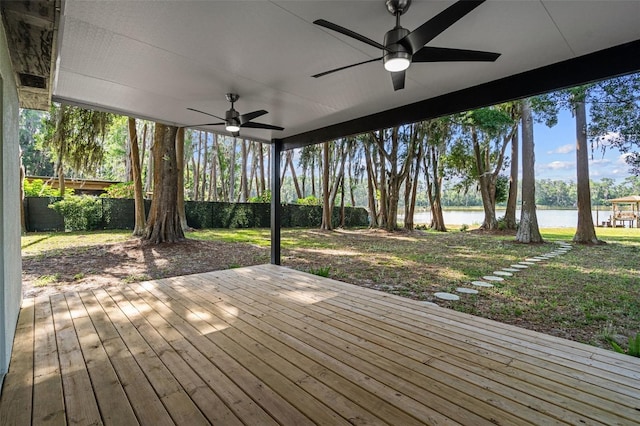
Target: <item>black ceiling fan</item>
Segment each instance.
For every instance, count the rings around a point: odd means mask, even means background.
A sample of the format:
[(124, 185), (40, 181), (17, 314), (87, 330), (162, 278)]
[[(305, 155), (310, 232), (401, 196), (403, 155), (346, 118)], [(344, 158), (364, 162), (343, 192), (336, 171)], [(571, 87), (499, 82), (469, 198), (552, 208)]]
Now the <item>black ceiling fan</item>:
[(252, 120), (268, 113), (266, 110), (259, 110), (240, 115), (238, 111), (234, 109), (234, 103), (239, 99), (239, 95), (234, 93), (226, 93), (226, 99), (231, 103), (231, 107), (225, 114), (225, 119), (206, 112), (191, 108), (186, 108), (189, 110), (204, 114), (224, 121), (213, 123), (207, 123), (195, 125), (192, 127), (204, 126), (225, 125), (225, 129), (230, 132), (231, 132), (234, 137), (239, 135), (240, 128), (245, 128), (266, 129), (282, 131), (284, 128), (277, 126), (266, 124), (253, 122)]
[(392, 79), (394, 90), (404, 89), (406, 70), (412, 62), (459, 62), (464, 61), (487, 62), (493, 62), (499, 57), (499, 53), (459, 49), (444, 48), (425, 46), (426, 44), (485, 1), (481, 0), (476, 1), (460, 0), (449, 7), (411, 32), (400, 25), (400, 16), (407, 12), (412, 0), (385, 0), (386, 8), (396, 19), (396, 26), (385, 34), (384, 45), (357, 33), (331, 22), (321, 19), (314, 21), (315, 24), (337, 32), (382, 50), (384, 54), (380, 57), (341, 67), (311, 76), (317, 78), (339, 71), (372, 62), (382, 60), (386, 70), (390, 71)]

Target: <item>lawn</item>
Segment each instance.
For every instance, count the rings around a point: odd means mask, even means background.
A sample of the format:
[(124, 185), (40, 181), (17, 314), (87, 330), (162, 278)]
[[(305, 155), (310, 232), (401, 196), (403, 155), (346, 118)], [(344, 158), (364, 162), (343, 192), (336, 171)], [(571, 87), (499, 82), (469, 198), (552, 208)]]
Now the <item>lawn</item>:
[[(469, 282), (530, 257), (549, 253), (559, 247), (554, 241), (571, 241), (574, 230), (561, 228), (543, 230), (545, 244), (527, 245), (515, 243), (513, 235), (489, 235), (484, 233), (452, 231), (444, 234), (435, 232), (391, 233), (374, 230), (344, 230), (325, 232), (313, 229), (282, 229), (283, 265), (301, 270), (326, 273), (331, 278), (415, 299), (434, 302), (445, 307), (586, 343), (608, 347), (605, 336), (609, 335), (624, 343), (627, 337), (640, 332), (640, 229), (597, 228), (598, 236), (608, 244), (597, 246), (576, 245), (570, 252), (525, 269), (486, 289), (474, 288)], [(23, 254), (26, 267), (25, 281), (41, 279), (36, 285), (53, 288), (72, 282), (81, 289), (83, 282), (91, 282), (101, 275), (108, 275), (107, 282), (120, 284), (140, 280), (269, 262), (269, 229), (217, 230), (196, 231), (188, 235), (192, 243), (156, 248), (139, 248), (126, 231), (77, 234), (34, 234), (23, 237)], [(478, 295), (461, 295), (461, 301), (440, 301), (433, 296), (437, 292), (455, 292), (459, 286), (479, 289)], [(127, 274), (117, 272), (119, 259), (126, 263)], [(37, 270), (44, 258), (49, 261), (47, 270)], [(108, 258), (108, 267), (101, 267), (97, 257)], [(58, 258), (65, 269), (54, 270)], [(135, 269), (136, 259), (144, 259), (144, 263)], [(142, 250), (139, 256), (132, 255), (134, 250)], [(91, 259), (91, 265), (83, 267)]]

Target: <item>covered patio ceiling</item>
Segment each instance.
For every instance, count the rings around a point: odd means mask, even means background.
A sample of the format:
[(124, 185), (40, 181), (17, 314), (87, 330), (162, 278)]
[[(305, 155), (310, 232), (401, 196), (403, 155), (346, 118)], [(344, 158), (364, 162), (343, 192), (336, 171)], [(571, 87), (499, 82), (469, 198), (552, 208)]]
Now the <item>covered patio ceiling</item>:
[[(415, 63), (408, 69), (405, 90), (394, 91), (390, 76), (378, 61), (315, 79), (310, 76), (324, 71), (381, 56), (378, 49), (313, 24), (315, 19), (326, 19), (379, 42), (394, 25), (394, 17), (387, 12), (384, 0), (334, 2), (330, 1), (86, 1), (66, 0), (62, 6), (53, 99), (182, 126), (192, 126), (217, 120), (186, 109), (192, 108), (223, 116), (229, 105), (224, 96), (230, 91), (241, 95), (235, 107), (241, 113), (264, 109), (270, 112), (255, 121), (285, 127), (285, 131), (242, 129), (240, 136), (262, 141), (281, 140), (286, 149), (372, 129), (418, 120), (640, 69), (640, 1), (486, 1), (432, 40), (428, 45), (502, 53), (495, 63)], [(450, 1), (414, 1), (400, 23), (411, 31), (455, 3)], [(213, 131), (224, 131), (223, 126), (201, 128)]]

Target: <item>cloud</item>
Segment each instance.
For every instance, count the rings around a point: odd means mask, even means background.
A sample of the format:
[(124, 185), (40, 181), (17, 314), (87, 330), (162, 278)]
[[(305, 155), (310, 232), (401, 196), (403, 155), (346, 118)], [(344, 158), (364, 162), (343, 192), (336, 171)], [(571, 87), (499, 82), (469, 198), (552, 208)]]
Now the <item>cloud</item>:
[(607, 165), (611, 163), (612, 161), (608, 159), (602, 158), (604, 159), (598, 159), (590, 160), (589, 163), (590, 166), (594, 166), (598, 167)]
[(567, 154), (571, 153), (575, 151), (575, 144), (565, 144), (553, 150), (549, 151), (547, 151), (547, 154)]
[(600, 136), (594, 139), (594, 143), (595, 147), (599, 148), (603, 148), (610, 147), (614, 146), (613, 143), (619, 141), (621, 137), (620, 133), (616, 132), (607, 132), (604, 136)]
[(627, 163), (626, 159), (633, 155), (630, 153), (624, 153), (619, 156), (616, 162), (616, 164), (620, 164), (627, 165)]
[(552, 162), (547, 164), (543, 164), (539, 167), (542, 169), (557, 170), (568, 170), (574, 168), (575, 168), (575, 164), (571, 162), (561, 161), (554, 161)]

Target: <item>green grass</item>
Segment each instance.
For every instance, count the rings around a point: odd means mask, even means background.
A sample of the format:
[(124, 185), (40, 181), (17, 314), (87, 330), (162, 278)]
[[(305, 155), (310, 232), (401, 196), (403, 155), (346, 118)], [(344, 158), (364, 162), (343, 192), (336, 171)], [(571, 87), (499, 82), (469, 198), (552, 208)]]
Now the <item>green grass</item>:
[[(549, 253), (557, 248), (556, 241), (571, 241), (576, 230), (567, 228), (541, 229), (545, 243), (532, 245), (518, 244), (512, 235), (488, 235), (452, 229), (449, 233), (425, 232), (408, 233), (400, 232), (390, 234), (382, 231), (354, 230), (327, 232), (311, 229), (282, 229), (283, 265), (304, 271), (331, 272), (332, 278), (420, 300), (429, 300), (456, 310), (608, 348), (607, 336), (615, 336), (624, 349), (628, 337), (640, 333), (640, 229), (616, 228), (596, 228), (597, 236), (608, 243), (596, 246), (577, 245), (568, 253), (522, 271), (475, 296), (462, 295), (460, 302), (445, 302), (433, 299), (433, 293), (440, 291), (454, 291), (457, 286), (471, 287), (470, 282), (529, 257)], [(65, 248), (124, 241), (130, 238), (129, 231), (84, 233), (32, 234), (23, 238), (23, 253), (39, 256), (54, 256), (63, 252)], [(265, 229), (215, 230), (189, 232), (188, 238), (238, 244), (249, 244), (266, 249), (270, 244), (270, 231)], [(229, 268), (250, 263), (238, 258), (221, 266)], [(127, 281), (133, 282), (151, 278), (146, 276), (130, 276)], [(56, 281), (43, 275), (39, 281)], [(242, 256), (242, 248), (236, 252)]]
[(30, 233), (22, 237), (21, 244), (22, 254), (25, 255), (39, 254), (44, 252), (62, 250), (71, 247), (99, 245), (112, 243), (123, 242), (131, 238), (131, 231), (123, 230), (116, 230), (114, 231), (101, 231), (87, 232), (83, 231), (67, 232), (54, 232), (46, 233), (42, 232)]

